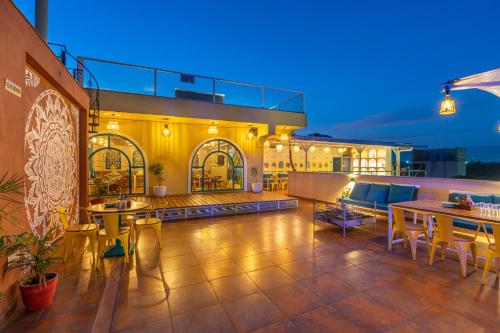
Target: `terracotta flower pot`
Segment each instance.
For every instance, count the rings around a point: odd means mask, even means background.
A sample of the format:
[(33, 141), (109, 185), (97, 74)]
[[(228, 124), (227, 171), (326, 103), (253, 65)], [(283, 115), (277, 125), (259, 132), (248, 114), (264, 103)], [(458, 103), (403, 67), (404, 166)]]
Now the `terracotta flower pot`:
[(55, 293), (58, 280), (58, 273), (46, 273), (46, 282), (41, 284), (31, 285), (27, 284), (19, 286), (23, 302), (26, 308), (26, 310), (31, 311), (42, 309), (48, 306), (52, 303)]

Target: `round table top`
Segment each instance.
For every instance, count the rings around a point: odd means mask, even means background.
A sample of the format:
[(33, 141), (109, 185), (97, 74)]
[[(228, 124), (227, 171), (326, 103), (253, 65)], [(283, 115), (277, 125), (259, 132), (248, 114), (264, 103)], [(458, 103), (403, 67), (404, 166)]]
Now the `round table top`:
[(145, 202), (131, 201), (131, 203), (130, 207), (125, 207), (127, 208), (120, 209), (116, 207), (110, 207), (108, 208), (103, 205), (105, 204), (99, 204), (91, 205), (85, 208), (90, 212), (95, 213), (105, 214), (108, 213), (124, 213), (136, 211), (144, 209), (149, 207), (150, 205), (149, 204)]

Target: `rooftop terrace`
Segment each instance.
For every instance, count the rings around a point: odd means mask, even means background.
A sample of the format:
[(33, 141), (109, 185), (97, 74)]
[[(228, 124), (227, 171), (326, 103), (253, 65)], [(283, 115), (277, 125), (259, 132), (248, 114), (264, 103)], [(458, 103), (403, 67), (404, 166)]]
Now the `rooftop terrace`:
[[(480, 285), (481, 271), (472, 273), (465, 279), (458, 274), (458, 264), (453, 259), (436, 261), (433, 266), (428, 266), (425, 248), (419, 248), (416, 261), (411, 260), (411, 252), (400, 244), (387, 253), (385, 222), (376, 232), (371, 229), (353, 229), (344, 239), (336, 228), (319, 222), (314, 230), (311, 218), (311, 201), (301, 200), (300, 209), (271, 213), (163, 224), (160, 252), (157, 247), (154, 232), (144, 231), (138, 244), (136, 255), (129, 266), (122, 264), (121, 258), (104, 260), (104, 271), (96, 272), (91, 266), (88, 244), (78, 243), (71, 260), (57, 269), (62, 275), (54, 304), (42, 312), (24, 314), (6, 330), (14, 332), (68, 332), (88, 332), (93, 329), (102, 329), (109, 323), (111, 332), (337, 332), (479, 332), (496, 331), (500, 326), (498, 281), (489, 280), (485, 287)], [(112, 297), (104, 291), (105, 284), (116, 283), (116, 290)], [(118, 281), (113, 282), (113, 272), (118, 272)]]

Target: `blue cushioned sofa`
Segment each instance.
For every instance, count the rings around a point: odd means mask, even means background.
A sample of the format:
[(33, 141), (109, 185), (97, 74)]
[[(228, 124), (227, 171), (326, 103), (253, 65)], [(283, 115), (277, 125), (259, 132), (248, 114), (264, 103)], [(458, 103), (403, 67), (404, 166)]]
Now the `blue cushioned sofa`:
[[(479, 202), (487, 203), (500, 204), (500, 195), (486, 194), (480, 193), (464, 192), (452, 190), (450, 191), (448, 200), (451, 202), (458, 202), (459, 198), (464, 198), (470, 195), (473, 202), (476, 203), (481, 203)], [(455, 218), (453, 221), (455, 227), (470, 230), (476, 230), (479, 224), (472, 222), (462, 219)], [(486, 227), (488, 233), (493, 233), (491, 225), (487, 224)]]
[(419, 185), (386, 184), (374, 183), (367, 183), (357, 182), (354, 186), (349, 196), (350, 197), (344, 197), (339, 200), (345, 204), (346, 204), (369, 209), (386, 212), (388, 211), (388, 205), (392, 203), (416, 200), (418, 193)]

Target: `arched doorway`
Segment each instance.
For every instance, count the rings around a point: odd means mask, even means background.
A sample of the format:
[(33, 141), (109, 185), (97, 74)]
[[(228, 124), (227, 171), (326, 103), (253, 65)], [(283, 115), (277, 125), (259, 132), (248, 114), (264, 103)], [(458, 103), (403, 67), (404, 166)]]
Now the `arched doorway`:
[(190, 163), (190, 192), (206, 192), (229, 191), (245, 191), (245, 179), (246, 165), (244, 156), (235, 144), (226, 139), (213, 139), (203, 142), (193, 153)]
[(146, 160), (142, 151), (137, 144), (125, 136), (113, 133), (102, 133), (93, 135), (89, 139), (89, 197), (112, 196), (121, 194), (134, 195), (142, 195), (146, 194), (147, 183)]

